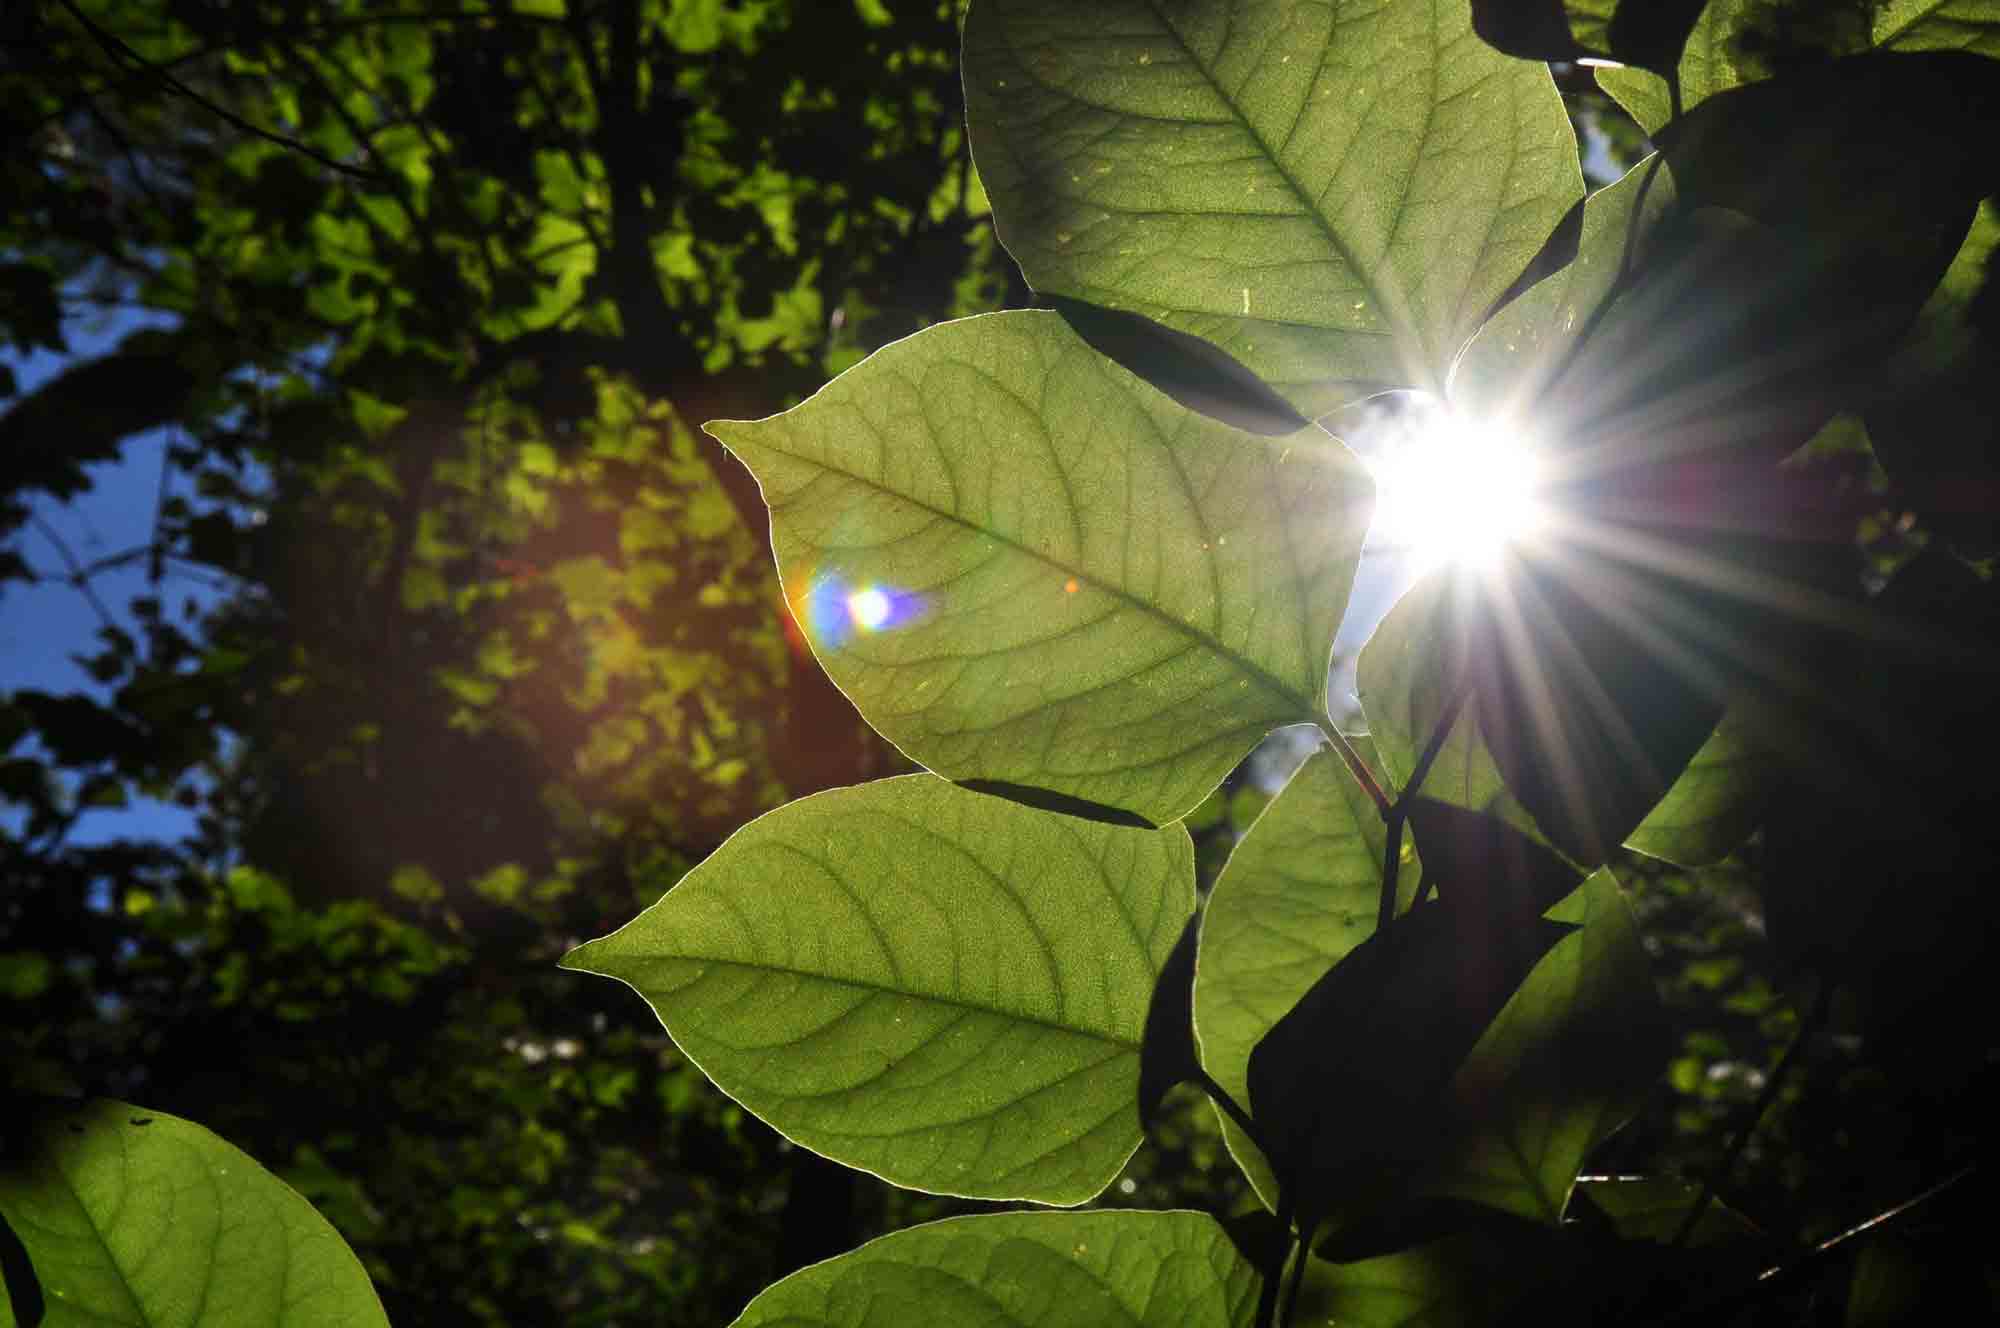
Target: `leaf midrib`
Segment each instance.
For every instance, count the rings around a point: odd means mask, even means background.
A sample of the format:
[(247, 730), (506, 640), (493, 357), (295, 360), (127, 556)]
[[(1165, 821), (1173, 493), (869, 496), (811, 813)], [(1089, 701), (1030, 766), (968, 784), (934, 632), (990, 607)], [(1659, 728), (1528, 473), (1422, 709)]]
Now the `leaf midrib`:
[[(963, 997), (938, 995), (894, 987), (870, 979), (831, 974), (787, 964), (712, 955), (667, 954), (649, 957), (651, 963), (661, 960), (721, 966), (806, 979), (903, 999), (937, 1004), (1023, 1023), (1095, 1041), (1136, 1055), (1140, 1048), (1140, 1041), (1058, 1022), (1050, 1018), (979, 1004)], [(665, 990), (665, 997), (671, 997), (686, 989), (685, 985)], [(656, 998), (651, 993), (642, 992), (650, 1002)]]
[[(1406, 345), (1413, 343), (1422, 360), (1424, 348), (1407, 323), (1399, 305), (1389, 298), (1369, 265), (1364, 265), (1286, 164), (1277, 150), (1248, 120), (1235, 98), (1223, 88), (1208, 65), (1200, 59), (1155, 0), (1145, 0), (1146, 8), (1168, 34), (1246, 134), (1251, 138), (1297, 199), (1304, 213), (1309, 216), (1388, 321), (1394, 325), (1394, 339)], [(1337, 30), (1339, 18), (1329, 11), (1329, 20)], [(1321, 74), (1326, 71), (1323, 57), (1318, 67)], [(1301, 107), (1299, 114), (1302, 120), (1308, 108)]]

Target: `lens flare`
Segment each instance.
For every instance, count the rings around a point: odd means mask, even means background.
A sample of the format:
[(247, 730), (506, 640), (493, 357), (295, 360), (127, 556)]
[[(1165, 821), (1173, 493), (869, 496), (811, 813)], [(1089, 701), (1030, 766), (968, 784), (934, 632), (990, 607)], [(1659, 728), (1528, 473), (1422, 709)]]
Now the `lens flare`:
[(1508, 543), (1533, 535), (1546, 519), (1537, 494), (1541, 478), (1537, 457), (1525, 439), (1504, 429), (1469, 421), (1445, 410), (1427, 415), (1376, 462), (1377, 504), (1373, 532), (1377, 545), (1410, 553), (1426, 567), (1452, 561), (1488, 565)]
[(855, 626), (866, 631), (876, 631), (888, 624), (894, 609), (892, 598), (879, 587), (869, 586), (850, 593), (846, 601), (848, 615)]

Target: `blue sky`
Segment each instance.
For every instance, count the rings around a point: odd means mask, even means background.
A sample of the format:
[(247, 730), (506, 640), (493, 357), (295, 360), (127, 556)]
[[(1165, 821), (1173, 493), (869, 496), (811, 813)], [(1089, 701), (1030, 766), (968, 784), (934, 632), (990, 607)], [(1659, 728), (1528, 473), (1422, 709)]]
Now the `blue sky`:
[[(169, 434), (163, 429), (128, 439), (119, 460), (89, 467), (93, 488), (67, 504), (43, 496), (31, 505), (37, 519), (19, 533), (15, 546), (38, 574), (59, 578), (67, 572), (62, 556), (40, 525), (53, 529), (75, 557), (85, 562), (150, 542)], [(85, 595), (61, 580), (34, 584), (0, 582), (0, 692), (26, 689), (107, 697), (109, 690), (91, 678), (73, 657), (96, 650), (101, 619)], [(194, 816), (184, 809), (149, 799), (135, 799), (128, 808), (92, 810), (71, 831), (70, 842), (84, 844), (123, 838), (176, 840), (192, 832)], [(0, 349), (0, 362), (11, 368), (24, 395), (73, 360), (99, 356), (131, 332), (154, 321), (122, 313), (111, 319), (69, 326), (70, 355), (41, 351), (27, 357)], [(126, 607), (133, 597), (151, 592), (143, 559), (103, 572), (91, 579), (96, 595), (124, 629), (140, 634)], [(191, 599), (198, 615), (222, 598), (215, 588), (167, 565), (161, 589), (169, 612), (179, 617)], [(20, 818), (0, 809), (0, 826), (16, 829)], [(187, 493), (185, 477), (169, 476), (173, 492)]]

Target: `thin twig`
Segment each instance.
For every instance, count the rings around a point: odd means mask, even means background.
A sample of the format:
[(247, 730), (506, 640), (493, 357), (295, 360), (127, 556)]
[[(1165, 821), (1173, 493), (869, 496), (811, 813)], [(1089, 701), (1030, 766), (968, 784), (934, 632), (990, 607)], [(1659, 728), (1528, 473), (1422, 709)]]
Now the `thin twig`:
[(243, 132), (306, 156), (337, 172), (358, 179), (372, 180), (377, 177), (373, 172), (341, 162), (297, 139), (256, 125), (206, 97), (165, 69), (149, 61), (116, 35), (105, 30), (78, 9), (73, 0), (60, 0), (62, 8), (85, 29), (88, 34), (115, 59), (158, 79), (166, 87)]
[(1720, 1185), (1728, 1179), (1760, 1122), (1777, 1098), (1800, 1053), (1827, 1014), (1831, 985), (1822, 983), (1797, 1033), (1776, 1066), (1769, 1075), (1758, 1096), (1741, 1118), (1727, 1150), (1706, 1179), (1697, 1198), (1685, 1214), (1670, 1243), (1673, 1248), (1683, 1247), (1714, 1200)]
[(1913, 1197), (1871, 1217), (1822, 1242), (1791, 1261), (1765, 1269), (1749, 1285), (1658, 1322), (1655, 1328), (1678, 1328), (1683, 1325), (1723, 1323), (1735, 1311), (1761, 1298), (1781, 1290), (1817, 1271), (1825, 1262), (1843, 1252), (1851, 1241), (1902, 1221), (1908, 1214), (1975, 1176), (1980, 1164), (1974, 1160)]
[(1264, 1146), (1260, 1132), (1248, 1112), (1204, 1069), (1197, 1069), (1196, 1083), (1245, 1135), (1262, 1151), (1268, 1153)]
[(108, 629), (119, 630), (116, 620), (104, 603), (96, 594), (90, 583), (91, 574), (80, 561), (57, 530), (37, 512), (29, 516), (32, 523), (52, 545), (69, 570), (68, 582), (84, 596)]
[(1273, 1236), (1273, 1247), (1268, 1258), (1255, 1317), (1253, 1321), (1254, 1328), (1276, 1328), (1276, 1317), (1279, 1304), (1280, 1285), (1284, 1276), (1286, 1259), (1291, 1249), (1293, 1220), (1295, 1213), (1295, 1196), (1291, 1194), (1290, 1187), (1281, 1184), (1276, 1227)]

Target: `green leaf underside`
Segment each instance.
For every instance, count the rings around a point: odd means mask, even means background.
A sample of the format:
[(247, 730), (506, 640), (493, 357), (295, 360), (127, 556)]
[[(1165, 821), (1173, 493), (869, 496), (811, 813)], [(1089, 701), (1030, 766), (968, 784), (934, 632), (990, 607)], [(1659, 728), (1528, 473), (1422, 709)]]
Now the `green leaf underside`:
[(1720, 861), (1743, 843), (1761, 818), (1765, 791), (1776, 772), (1774, 758), (1748, 736), (1736, 711), (1730, 711), (1662, 799), (1625, 841), (1628, 848), (1685, 867), (1707, 866)]
[(1260, 1278), (1217, 1222), (1206, 1214), (1186, 1211), (1109, 1211), (1081, 1213), (1010, 1213), (954, 1218), (896, 1232), (789, 1276), (759, 1294), (735, 1322), (734, 1328), (920, 1328), (947, 1324), (957, 1328), (1197, 1328), (1249, 1328), (1256, 1304)]
[[(1333, 752), (1323, 749), (1310, 756), (1261, 815), (1231, 855), (1212, 892), (1203, 920), (1195, 989), (1195, 1021), (1204, 1067), (1239, 1103), (1248, 1100), (1247, 1068), (1252, 1048), (1334, 963), (1375, 930), (1385, 830), (1371, 803)], [(1277, 1183), (1267, 1160), (1233, 1122), (1221, 1116), (1226, 1143), (1265, 1205), (1276, 1208)], [(1407, 905), (1417, 886), (1417, 864), (1411, 855), (1401, 868), (1401, 903)]]
[(797, 1143), (903, 1186), (961, 1196), (1077, 1204), (1114, 1178), (1140, 1139), (1135, 1103), (1141, 1036), (1155, 979), (1194, 905), (1192, 844), (1181, 827), (1146, 831), (1044, 814), (924, 774), (824, 793), (789, 804), (747, 825), (630, 925), (572, 951), (563, 965), (623, 980), (647, 999), (682, 1049), (722, 1089)]
[[(173, 1116), (101, 1099), (82, 1104), (50, 1104), (15, 1141), (26, 1145), (12, 1162), (0, 1162), (0, 1212), (22, 1242), (41, 1285), (46, 1307), (43, 1328), (174, 1325), (198, 1328), (366, 1328), (388, 1322), (361, 1263), (309, 1203), (246, 1155), (204, 1128)], [(5, 1298), (0, 1296), (0, 1322), (14, 1323)]]
[[(1835, 47), (1828, 54), (1849, 54), (1862, 48), (1900, 51), (1963, 51), (2000, 60), (2000, 8), (1992, 0), (1887, 0), (1874, 14), (1871, 33), (1850, 35), (1832, 31), (1824, 35), (1830, 43), (1846, 35), (1851, 49)], [(1767, 77), (1774, 71), (1760, 66), (1755, 55), (1754, 35), (1747, 30), (1761, 16), (1757, 0), (1712, 0), (1695, 25), (1679, 64), (1683, 111), (1720, 92)], [(1650, 134), (1658, 132), (1672, 114), (1670, 97), (1664, 80), (1639, 68), (1599, 68), (1596, 72), (1598, 84)], [(1745, 35), (1753, 35), (1753, 42), (1746, 48)]]
[[(754, 471), (773, 514), (773, 541), (786, 588), (822, 664), (871, 724), (915, 760), (949, 778), (990, 780), (1052, 790), (1167, 822), (1193, 808), (1271, 727), (1320, 720), (1331, 640), (1344, 608), (1372, 505), (1372, 481), (1346, 449), (1317, 428), (1270, 440), (1192, 414), (1092, 350), (1052, 312), (1023, 310), (937, 326), (878, 352), (792, 411), (757, 423), (719, 422), (707, 427)], [(898, 616), (879, 631), (853, 629), (844, 614), (847, 589), (874, 586), (896, 597)]]
[(1599, 870), (1545, 916), (1581, 926), (1544, 956), (1475, 1046), (1456, 1076), (1452, 1092), (1460, 1112), (1476, 1125), (1467, 1142), (1423, 1189), (1475, 1201), (1551, 1224), (1560, 1221), (1579, 1168), (1589, 1152), (1637, 1109), (1664, 1055), (1658, 1000), (1639, 935), (1612, 874)]
[(1381, 383), (1441, 390), (1449, 361), (1582, 191), (1574, 140), (1546, 68), (1497, 54), (1472, 33), (1468, 6), (1448, 0), (1250, 0), (1193, 7), (1140, 0), (1081, 5), (1065, 0), (987, 0), (972, 7), (965, 38), (966, 92), (974, 155), (993, 200), (1000, 237), (1036, 289), (1142, 314), (1214, 342), (1314, 417)]

